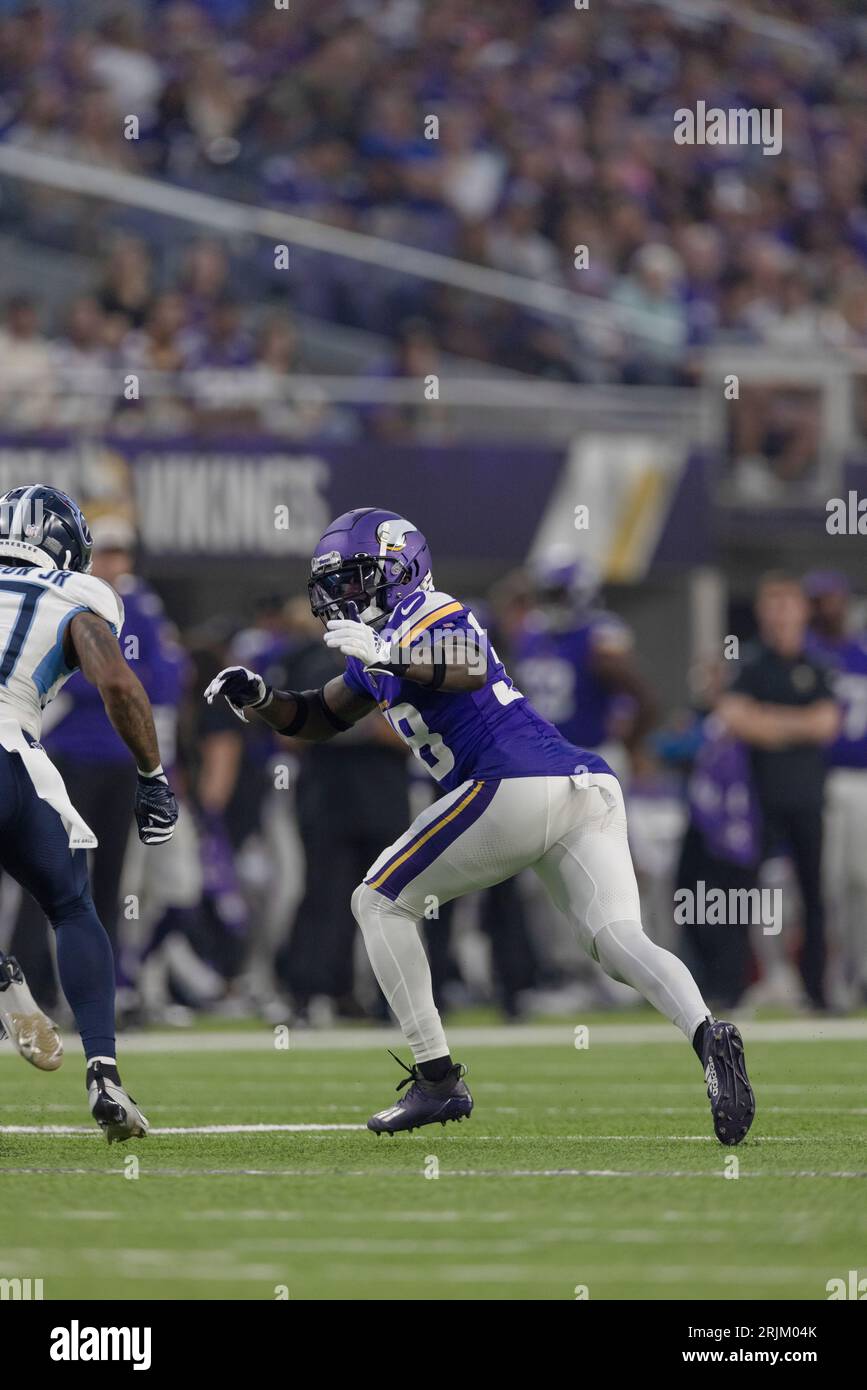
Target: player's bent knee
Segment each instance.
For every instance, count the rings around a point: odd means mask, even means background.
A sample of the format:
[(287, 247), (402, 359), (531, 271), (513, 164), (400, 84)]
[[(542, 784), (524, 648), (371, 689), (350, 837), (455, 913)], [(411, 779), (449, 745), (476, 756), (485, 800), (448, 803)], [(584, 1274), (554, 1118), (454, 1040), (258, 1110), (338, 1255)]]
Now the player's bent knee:
[(363, 919), (362, 912), (365, 893), (369, 891), (366, 884), (360, 883), (354, 890), (351, 897), (351, 911), (358, 925), (363, 927)]
[(351, 909), (356, 921), (361, 929), (370, 928), (384, 917), (391, 919), (404, 918), (409, 921), (415, 921), (414, 914), (403, 908), (398, 904), (372, 888), (367, 883), (363, 882), (355, 888), (351, 898)]
[(94, 921), (100, 925), (90, 891), (86, 889), (52, 906), (51, 911), (47, 913), (51, 926), (56, 931), (59, 927), (80, 924), (89, 925)]
[(609, 976), (623, 983), (631, 983), (628, 977), (630, 960), (634, 960), (637, 945), (642, 955), (648, 947), (656, 948), (644, 932), (640, 921), (632, 920), (625, 920), (607, 924), (598, 931), (594, 939), (595, 953), (600, 964)]
[(351, 898), (351, 909), (357, 923), (362, 930), (371, 925), (383, 911), (391, 908), (393, 904), (362, 881), (355, 889)]

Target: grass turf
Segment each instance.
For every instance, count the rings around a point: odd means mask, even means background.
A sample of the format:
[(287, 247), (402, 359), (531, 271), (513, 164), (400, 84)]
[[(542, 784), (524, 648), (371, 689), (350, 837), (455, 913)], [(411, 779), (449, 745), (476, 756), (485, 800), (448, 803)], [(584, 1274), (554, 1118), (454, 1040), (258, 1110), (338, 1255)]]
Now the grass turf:
[[(722, 1149), (713, 1138), (697, 1060), (684, 1043), (607, 1044), (600, 1028), (590, 1048), (520, 1046), (462, 1049), (477, 1107), (471, 1121), (380, 1140), (365, 1131), (152, 1135), (146, 1142), (108, 1147), (99, 1135), (0, 1134), (0, 1277), (43, 1278), (45, 1299), (273, 1299), (281, 1285), (292, 1299), (574, 1299), (576, 1286), (587, 1286), (591, 1299), (824, 1299), (826, 1280), (866, 1269), (864, 1043), (760, 1043), (747, 1048), (759, 1109), (751, 1137), (736, 1150)], [(273, 1051), (250, 1053), (185, 1051), (182, 1037), (174, 1054), (131, 1055), (123, 1075), (156, 1127), (297, 1123), (358, 1124), (389, 1103), (399, 1073), (383, 1051)], [(73, 1055), (55, 1075), (38, 1074), (4, 1049), (0, 1070), (0, 1125), (86, 1124), (82, 1071)], [(137, 1180), (125, 1176), (130, 1155), (140, 1160)], [(738, 1158), (740, 1177), (724, 1177), (730, 1156)]]

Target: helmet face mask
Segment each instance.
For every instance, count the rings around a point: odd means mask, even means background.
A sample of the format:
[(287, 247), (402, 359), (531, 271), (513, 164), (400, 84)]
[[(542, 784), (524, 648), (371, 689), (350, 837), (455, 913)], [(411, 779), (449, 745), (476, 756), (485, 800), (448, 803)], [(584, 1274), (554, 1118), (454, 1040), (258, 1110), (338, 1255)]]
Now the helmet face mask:
[(388, 614), (378, 604), (378, 597), (387, 585), (382, 563), (370, 556), (360, 556), (344, 562), (335, 552), (336, 564), (333, 569), (322, 565), (322, 557), (318, 557), (320, 567), (317, 571), (317, 560), (308, 587), (312, 612), (324, 622), (332, 619), (357, 616), (362, 621), (373, 625)]
[(381, 627), (398, 604), (417, 588), (430, 583), (430, 554), (425, 538), (410, 522), (394, 513), (374, 508), (358, 508), (337, 518), (322, 536), (312, 561), (308, 590), (312, 613), (324, 622), (342, 617), (358, 620), (375, 628)]
[(13, 488), (0, 498), (0, 560), (15, 561), (43, 568), (89, 573), (91, 569), (93, 541), (85, 517), (74, 501), (60, 490), (44, 484)]

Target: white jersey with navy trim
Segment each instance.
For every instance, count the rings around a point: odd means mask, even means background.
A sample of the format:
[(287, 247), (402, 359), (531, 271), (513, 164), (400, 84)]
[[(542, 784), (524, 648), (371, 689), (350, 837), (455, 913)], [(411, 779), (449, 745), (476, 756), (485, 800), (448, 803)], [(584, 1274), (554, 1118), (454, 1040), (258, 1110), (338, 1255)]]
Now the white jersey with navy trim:
[(13, 717), (24, 731), (38, 740), (41, 730), (42, 712), (72, 673), (65, 660), (63, 646), (66, 627), (77, 612), (91, 611), (106, 620), (117, 637), (121, 634), (124, 618), (123, 602), (109, 584), (93, 576), (69, 571), (39, 569), (26, 566), (0, 565), (0, 716)]

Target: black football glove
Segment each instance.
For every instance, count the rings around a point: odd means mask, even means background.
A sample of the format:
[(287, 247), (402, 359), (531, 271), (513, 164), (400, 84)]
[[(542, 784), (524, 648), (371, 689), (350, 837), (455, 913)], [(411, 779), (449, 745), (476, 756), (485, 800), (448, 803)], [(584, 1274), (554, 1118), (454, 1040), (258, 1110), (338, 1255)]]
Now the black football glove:
[(179, 813), (178, 804), (164, 774), (160, 772), (155, 776), (145, 776), (139, 772), (135, 801), (135, 813), (139, 836), (142, 842), (147, 845), (164, 843), (172, 837)]
[(244, 722), (248, 722), (244, 712), (245, 708), (259, 709), (264, 708), (270, 703), (273, 697), (273, 689), (265, 683), (261, 676), (240, 665), (223, 669), (211, 682), (204, 692), (204, 697), (210, 705), (218, 694), (222, 694), (233, 712)]

